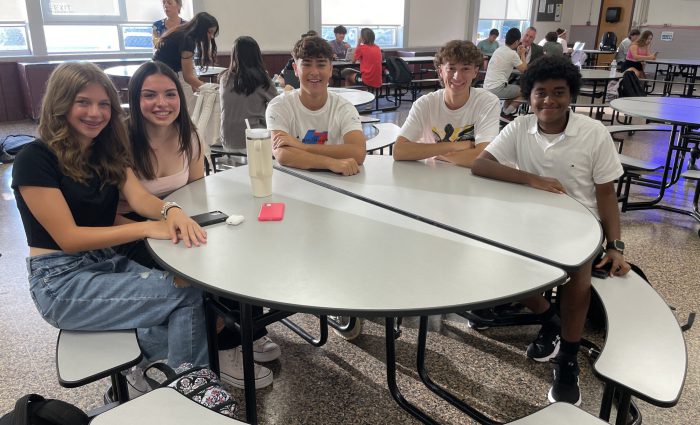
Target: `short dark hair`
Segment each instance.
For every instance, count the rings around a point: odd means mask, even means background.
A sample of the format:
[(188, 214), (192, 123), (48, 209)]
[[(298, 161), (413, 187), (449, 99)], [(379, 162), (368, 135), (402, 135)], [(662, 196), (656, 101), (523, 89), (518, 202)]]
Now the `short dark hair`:
[(448, 62), (457, 63), (462, 63), (475, 66), (476, 68), (483, 66), (483, 56), (481, 52), (472, 42), (463, 40), (452, 40), (439, 48), (435, 55), (434, 60), (435, 69), (441, 65)]
[(347, 29), (343, 25), (339, 25), (334, 28), (334, 34), (347, 34)]
[(492, 35), (499, 36), (499, 32), (498, 29), (494, 29), (496, 28), (492, 29), (491, 29), (489, 33), (490, 37)]
[(635, 28), (630, 31), (628, 36), (631, 37), (636, 35), (640, 35), (641, 33), (639, 29)]
[(294, 60), (303, 59), (325, 58), (332, 62), (333, 54), (331, 46), (325, 39), (317, 36), (306, 36), (297, 41), (291, 53)]
[(546, 56), (539, 58), (531, 63), (523, 75), (521, 82), (521, 88), (525, 98), (529, 99), (530, 95), (535, 83), (549, 80), (562, 79), (566, 81), (570, 91), (572, 98), (578, 95), (581, 85), (581, 75), (577, 67), (571, 61), (568, 57), (556, 55), (557, 56)]
[(369, 28), (365, 27), (366, 28), (362, 28), (360, 32), (360, 36), (364, 44), (371, 45), (375, 44), (375, 34), (373, 30)]
[(506, 35), (505, 40), (506, 45), (511, 45), (521, 39), (521, 33), (519, 29), (517, 28), (511, 28), (507, 31)]
[(557, 40), (557, 33), (552, 31), (550, 32), (548, 32), (545, 36), (546, 41), (551, 42), (556, 42)]
[(313, 30), (309, 30), (308, 32), (304, 33), (300, 36), (302, 38), (312, 36), (316, 36), (318, 35), (317, 31)]

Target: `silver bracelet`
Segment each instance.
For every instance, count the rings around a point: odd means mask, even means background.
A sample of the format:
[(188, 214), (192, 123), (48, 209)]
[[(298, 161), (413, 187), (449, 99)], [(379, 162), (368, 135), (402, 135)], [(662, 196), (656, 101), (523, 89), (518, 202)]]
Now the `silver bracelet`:
[(171, 208), (175, 208), (182, 209), (177, 203), (168, 201), (164, 203), (161, 209), (161, 215), (164, 221), (165, 220), (167, 219), (168, 212)]

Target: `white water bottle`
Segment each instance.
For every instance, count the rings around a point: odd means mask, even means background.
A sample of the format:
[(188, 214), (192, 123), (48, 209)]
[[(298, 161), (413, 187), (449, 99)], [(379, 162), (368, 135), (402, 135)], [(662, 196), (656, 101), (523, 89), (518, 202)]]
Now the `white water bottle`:
[(617, 71), (617, 62), (614, 58), (610, 64), (610, 73), (611, 75), (615, 75)]

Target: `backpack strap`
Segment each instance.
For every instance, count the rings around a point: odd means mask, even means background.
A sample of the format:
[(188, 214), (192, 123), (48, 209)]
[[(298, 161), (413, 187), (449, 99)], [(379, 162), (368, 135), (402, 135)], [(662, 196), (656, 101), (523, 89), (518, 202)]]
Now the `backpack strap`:
[(29, 418), (29, 404), (32, 402), (40, 402), (45, 400), (43, 397), (37, 394), (28, 394), (18, 399), (15, 405), (14, 414), (14, 420), (13, 425), (30, 425)]
[(67, 425), (86, 425), (90, 422), (88, 416), (80, 409), (72, 404), (59, 400), (49, 399), (41, 403), (37, 403), (32, 416), (44, 420), (40, 423)]

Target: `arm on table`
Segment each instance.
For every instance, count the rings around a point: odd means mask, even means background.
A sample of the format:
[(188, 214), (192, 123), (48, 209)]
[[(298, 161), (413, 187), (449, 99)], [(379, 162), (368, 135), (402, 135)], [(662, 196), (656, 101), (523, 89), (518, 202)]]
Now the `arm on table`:
[(467, 150), (473, 148), (473, 144), (467, 142), (451, 143), (425, 143), (413, 142), (402, 136), (399, 135), (393, 148), (393, 158), (398, 161), (409, 160), (420, 160)]
[(471, 168), (475, 160), (484, 150), (489, 142), (485, 142), (475, 145), (471, 142), (460, 142), (471, 146), (470, 148), (463, 150), (442, 155), (438, 155), (436, 159), (452, 163), (464, 167)]
[[(327, 169), (345, 175), (352, 175), (359, 172), (358, 158), (362, 164), (365, 154), (364, 146), (364, 135), (359, 131), (361, 139), (351, 136), (351, 143), (347, 145), (307, 145), (285, 132), (278, 130), (272, 130), (273, 152), (279, 164), (300, 169)], [(356, 132), (352, 131), (347, 134)]]
[(475, 175), (503, 181), (527, 185), (534, 188), (556, 193), (565, 193), (565, 189), (558, 180), (548, 177), (542, 177), (537, 175), (500, 164), (494, 156), (489, 152), (485, 150), (474, 160), (472, 167), (472, 173)]

